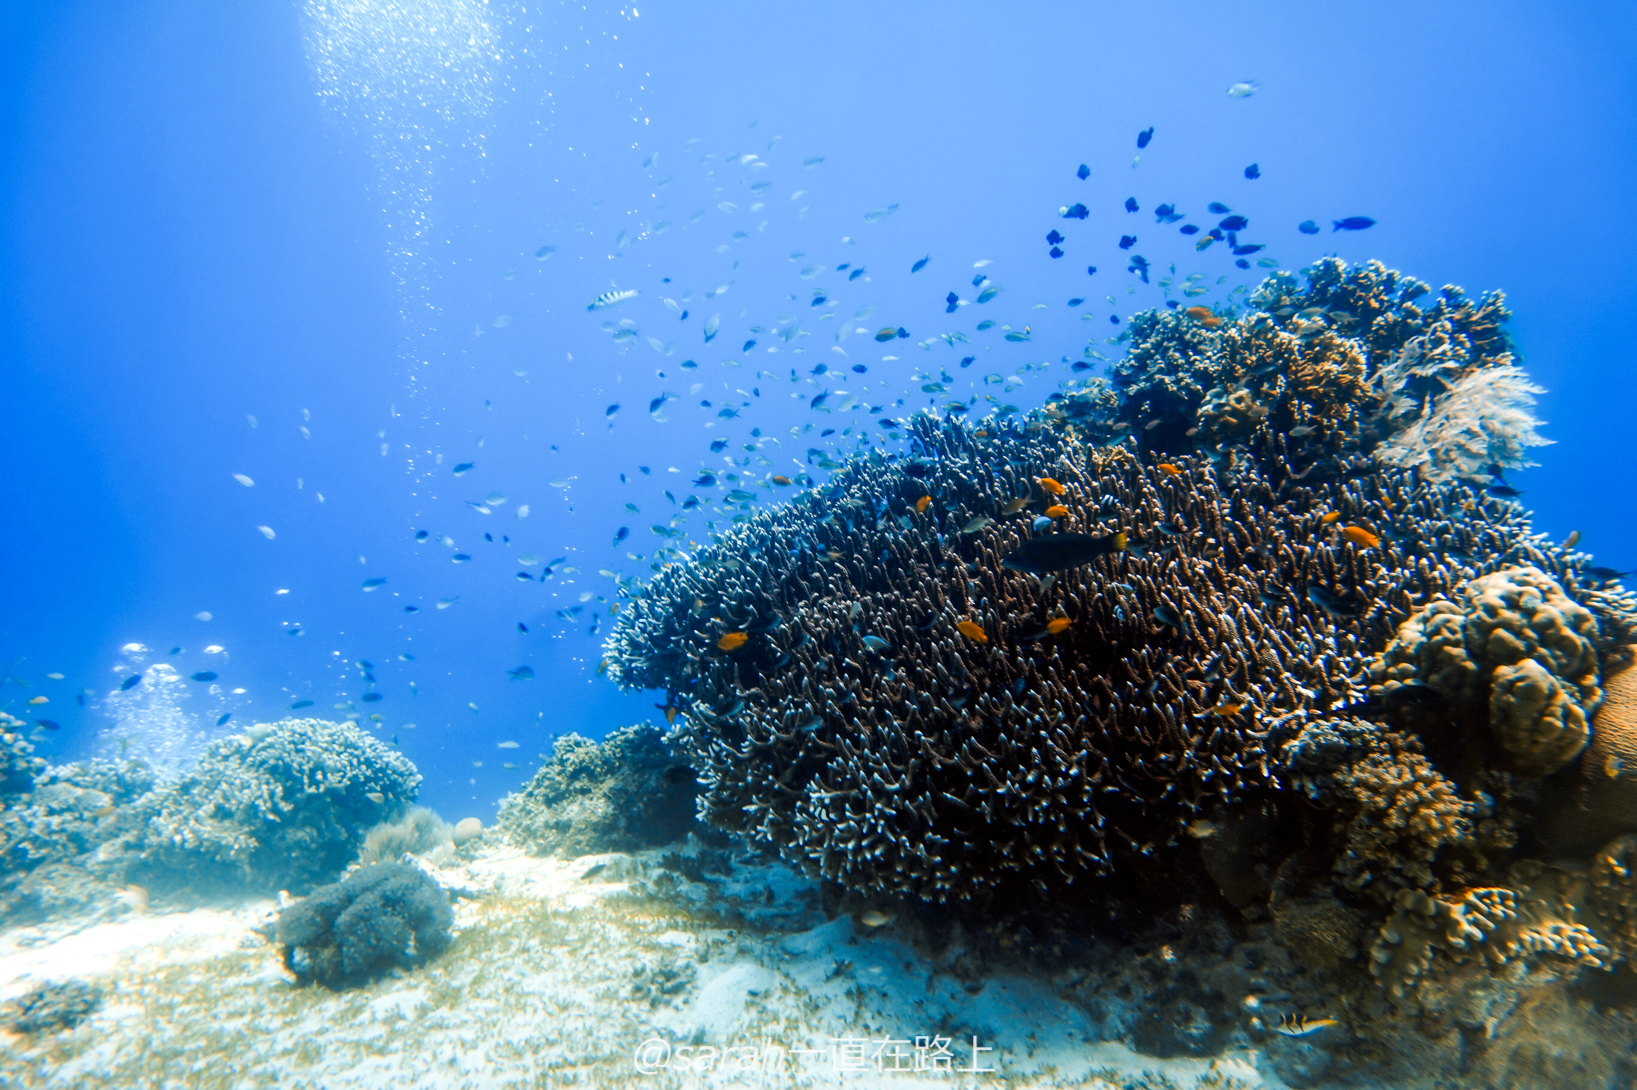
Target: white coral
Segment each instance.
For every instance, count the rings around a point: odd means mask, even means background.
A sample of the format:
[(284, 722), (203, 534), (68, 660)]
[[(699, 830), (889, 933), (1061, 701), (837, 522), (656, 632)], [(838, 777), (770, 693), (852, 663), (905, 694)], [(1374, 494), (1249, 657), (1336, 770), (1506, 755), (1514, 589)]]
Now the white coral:
[(1490, 464), (1514, 469), (1536, 464), (1527, 459), (1526, 448), (1552, 443), (1535, 430), (1541, 424), (1531, 408), (1544, 389), (1530, 382), (1522, 369), (1512, 363), (1478, 369), (1462, 377), (1432, 402), (1423, 415), (1383, 444), (1376, 453), (1387, 463), (1404, 467), (1421, 466), (1424, 478), (1439, 481), (1468, 477), (1486, 477)]

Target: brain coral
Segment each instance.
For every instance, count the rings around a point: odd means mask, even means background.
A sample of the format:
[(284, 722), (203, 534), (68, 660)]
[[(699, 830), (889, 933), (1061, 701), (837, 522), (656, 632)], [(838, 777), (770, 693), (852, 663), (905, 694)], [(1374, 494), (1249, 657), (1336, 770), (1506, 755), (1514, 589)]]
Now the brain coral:
[(1561, 768), (1580, 753), (1589, 738), (1588, 720), (1603, 697), (1598, 683), (1599, 647), (1607, 644), (1593, 612), (1568, 596), (1559, 582), (1537, 568), (1525, 564), (1472, 579), (1463, 589), (1460, 602), (1434, 600), (1406, 621), (1373, 666), (1374, 694), (1392, 697), (1402, 686), (1419, 683), (1445, 696), (1458, 709), (1485, 708), (1492, 733), (1519, 773), (1540, 777)]
[(138, 804), (144, 824), (130, 839), (142, 865), (162, 883), (167, 876), (225, 881), (267, 889), (303, 889), (334, 876), (355, 859), (365, 831), (385, 813), (412, 802), (421, 778), (407, 758), (354, 726), (309, 719), (294, 719), (213, 743), (187, 774), (151, 793)]

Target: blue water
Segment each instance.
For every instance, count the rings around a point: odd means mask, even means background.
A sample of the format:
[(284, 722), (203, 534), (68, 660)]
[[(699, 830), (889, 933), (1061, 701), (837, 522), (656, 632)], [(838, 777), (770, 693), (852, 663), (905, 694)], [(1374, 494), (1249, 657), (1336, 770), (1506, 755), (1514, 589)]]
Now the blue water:
[[(5, 707), (62, 724), (40, 740), (51, 759), (81, 756), (139, 730), (196, 738), (280, 715), (305, 698), (324, 716), (373, 687), (383, 699), (356, 705), (423, 770), (423, 800), (449, 815), (480, 814), (527, 777), (554, 732), (591, 734), (656, 715), (653, 696), (622, 695), (595, 674), (617, 589), (599, 570), (644, 577), (679, 500), (722, 493), (688, 483), (762, 432), (767, 473), (809, 471), (808, 446), (847, 453), (867, 415), (809, 409), (818, 392), (848, 389), (889, 418), (961, 395), (1036, 406), (1083, 354), (1164, 295), (1126, 270), (1125, 233), (1156, 270), (1206, 273), (1207, 305), (1260, 278), (1259, 256), (1296, 269), (1325, 254), (1382, 262), (1433, 283), (1507, 291), (1523, 362), (1548, 393), (1542, 467), (1510, 475), (1549, 533), (1580, 529), (1601, 564), (1637, 567), (1630, 489), (1632, 248), (1625, 225), (1637, 183), (1637, 14), (1627, 5), (853, 4), (245, 3), (9, 3), (1, 13), (0, 394), (7, 409), (0, 491), (0, 659), (14, 664)], [(1211, 225), (1210, 200), (1250, 218), (1242, 240), (1267, 244), (1242, 273), (1221, 246), (1197, 255), (1180, 223)], [(220, 675), (168, 704), (146, 691), (110, 698), (122, 677), (160, 661)], [(993, 301), (944, 313), (947, 292), (972, 301), (980, 270), (1006, 289)], [(1032, 330), (1025, 344), (975, 332), (983, 318)], [(841, 329), (891, 325), (912, 335), (887, 345)], [(594, 314), (586, 306), (616, 286), (641, 295)], [(526, 555), (579, 569), (540, 582)], [(1329, 230), (1347, 215), (1379, 221), (1356, 234)], [(698, 512), (671, 545), (706, 539)], [(785, 342), (774, 334), (787, 316), (812, 335)], [(1154, 222), (1160, 202), (1190, 214), (1173, 226)], [(623, 344), (600, 327), (624, 318), (637, 327)], [(1047, 255), (1052, 228), (1068, 236), (1061, 261)], [(1092, 210), (1084, 222), (1057, 215), (1075, 201)], [(946, 367), (948, 394), (920, 393)], [(957, 330), (971, 344), (918, 343)]]

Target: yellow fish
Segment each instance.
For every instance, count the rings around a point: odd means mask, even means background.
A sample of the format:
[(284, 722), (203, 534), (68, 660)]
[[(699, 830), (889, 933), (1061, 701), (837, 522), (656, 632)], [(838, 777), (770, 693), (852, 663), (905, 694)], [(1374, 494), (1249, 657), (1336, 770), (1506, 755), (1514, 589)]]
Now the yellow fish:
[(666, 718), (668, 725), (674, 725), (679, 713), (679, 709), (673, 704), (668, 703), (661, 707), (662, 713)]
[(1047, 632), (1053, 635), (1058, 634), (1067, 629), (1072, 623), (1071, 619), (1067, 617), (1056, 617), (1047, 622), (1046, 627)]
[(872, 928), (878, 928), (890, 922), (892, 917), (878, 910), (872, 909), (863, 914), (860, 919), (865, 926)]
[(930, 495), (924, 495), (915, 502), (915, 508), (918, 513), (924, 513), (933, 501)]
[(1186, 826), (1184, 831), (1191, 837), (1195, 839), (1205, 839), (1216, 834), (1217, 828), (1211, 821), (1204, 819), (1198, 819)]
[(1300, 1015), (1286, 1015), (1281, 1017), (1275, 1031), (1283, 1035), (1293, 1037), (1305, 1036), (1339, 1024), (1336, 1019), (1328, 1018), (1310, 1019)]
[(1183, 475), (1183, 470), (1179, 467), (1170, 463), (1159, 463), (1157, 467), (1163, 472), (1169, 475)]
[(1013, 498), (1007, 503), (1003, 509), (1003, 515), (1009, 515), (1015, 514), (1024, 508), (1029, 503), (1029, 498), (1026, 494), (1025, 496)]
[(1341, 516), (1340, 512), (1330, 511), (1321, 516), (1320, 523), (1323, 526), (1328, 526), (1339, 520)]
[(1063, 496), (1066, 492), (1066, 488), (1061, 483), (1050, 477), (1041, 477), (1036, 479), (1042, 490), (1054, 496)]
[(957, 629), (968, 638), (980, 643), (988, 643), (988, 638), (986, 632), (980, 625), (968, 620), (963, 620), (957, 623)]
[(720, 637), (716, 645), (721, 650), (730, 652), (743, 646), (749, 639), (748, 634), (743, 632), (729, 632)]
[(1048, 517), (1055, 519), (1063, 519), (1069, 517), (1070, 513), (1068, 508), (1060, 504), (1055, 504), (1045, 509), (1044, 514)]
[(793, 482), (791, 479), (782, 475), (773, 475), (770, 479), (775, 485), (784, 486), (790, 486)]
[(1352, 526), (1341, 527), (1337, 535), (1345, 540), (1363, 548), (1373, 548), (1380, 545), (1380, 537), (1360, 527)]
[(1204, 321), (1213, 317), (1211, 310), (1207, 307), (1198, 305), (1187, 308), (1184, 312), (1186, 315), (1200, 321)]

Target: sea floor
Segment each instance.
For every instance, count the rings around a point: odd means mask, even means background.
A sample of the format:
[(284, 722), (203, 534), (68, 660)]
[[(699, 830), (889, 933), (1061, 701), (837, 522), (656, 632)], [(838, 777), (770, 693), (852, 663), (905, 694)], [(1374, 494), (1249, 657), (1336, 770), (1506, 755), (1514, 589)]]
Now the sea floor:
[(0, 1037), (0, 1086), (100, 1088), (195, 1087), (367, 1088), (730, 1087), (1087, 1087), (1109, 1090), (1283, 1087), (1258, 1050), (1241, 1047), (1212, 1058), (1154, 1060), (1106, 1039), (1092, 1018), (1048, 972), (972, 971), (975, 950), (958, 938), (933, 954), (909, 940), (910, 922), (824, 905), (822, 888), (773, 861), (713, 865), (713, 853), (696, 844), (684, 850), (553, 860), (489, 846), (436, 874), (455, 893), (456, 937), (451, 949), (431, 963), (343, 993), (298, 984), (258, 930), (279, 908), (270, 900), (142, 913), (77, 928), (68, 923), (0, 932), (0, 1002), (51, 979), (83, 978), (103, 988), (104, 1004), (86, 1022), (54, 1034)]

